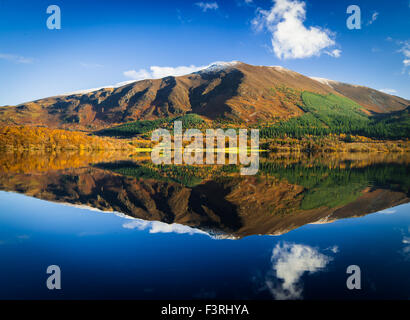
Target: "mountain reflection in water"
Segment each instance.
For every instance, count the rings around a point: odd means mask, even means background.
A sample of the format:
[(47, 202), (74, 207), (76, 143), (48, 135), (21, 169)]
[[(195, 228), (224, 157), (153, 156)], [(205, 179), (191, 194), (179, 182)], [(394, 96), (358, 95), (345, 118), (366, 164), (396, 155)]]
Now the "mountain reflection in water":
[(282, 157), (270, 154), (261, 159), (259, 173), (254, 176), (240, 176), (238, 166), (174, 166), (170, 165), (156, 166), (151, 163), (148, 155), (125, 155), (98, 153), (30, 153), (3, 153), (0, 157), (0, 190), (12, 191), (49, 201), (85, 206), (105, 211), (117, 212), (139, 220), (132, 220), (124, 227), (142, 229), (176, 228), (179, 233), (201, 232), (217, 238), (241, 238), (252, 235), (280, 235), (307, 224), (331, 222), (343, 218), (358, 217), (409, 202), (409, 159), (402, 155), (379, 155), (345, 154), (336, 158), (330, 156), (314, 157)]

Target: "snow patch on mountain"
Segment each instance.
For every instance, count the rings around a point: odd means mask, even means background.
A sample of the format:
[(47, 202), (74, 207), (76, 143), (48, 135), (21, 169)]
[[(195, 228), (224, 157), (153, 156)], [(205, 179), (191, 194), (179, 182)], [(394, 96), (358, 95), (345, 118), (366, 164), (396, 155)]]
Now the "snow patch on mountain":
[(194, 73), (215, 72), (220, 71), (236, 65), (240, 63), (239, 61), (223, 62), (225, 61), (217, 61), (219, 62), (214, 62), (210, 64), (204, 68)]
[[(125, 81), (118, 83), (114, 85), (111, 85), (95, 88), (80, 90), (75, 91), (61, 94), (57, 96), (65, 96), (85, 94), (91, 93), (99, 90), (106, 89), (113, 89), (133, 83), (142, 80), (128, 80), (130, 81)], [(218, 61), (210, 64), (195, 72), (193, 72), (193, 74), (197, 73), (208, 72), (215, 72), (223, 70), (227, 68), (232, 67), (240, 63), (239, 61), (234, 61), (226, 62), (222, 61)]]
[(316, 77), (310, 77), (311, 79), (321, 83), (329, 86), (333, 88), (332, 85), (332, 83), (335, 84), (339, 82), (332, 80), (324, 78)]

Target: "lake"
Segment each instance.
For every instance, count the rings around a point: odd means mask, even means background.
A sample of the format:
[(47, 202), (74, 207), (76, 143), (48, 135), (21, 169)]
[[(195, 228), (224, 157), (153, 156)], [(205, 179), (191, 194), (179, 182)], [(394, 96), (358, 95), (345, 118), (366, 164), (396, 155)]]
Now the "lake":
[[(143, 155), (137, 157), (112, 154), (60, 153), (47, 154), (29, 153), (3, 153), (0, 157), (0, 299), (307, 299), (410, 299), (410, 249), (409, 158), (402, 155), (369, 155), (355, 154), (310, 156), (304, 155), (291, 156), (266, 155), (261, 159), (258, 175), (241, 177), (236, 166), (155, 166)], [(46, 268), (55, 264), (61, 268), (61, 290), (48, 290)], [(349, 290), (345, 284), (349, 276), (346, 271), (352, 264), (361, 268), (361, 290)]]

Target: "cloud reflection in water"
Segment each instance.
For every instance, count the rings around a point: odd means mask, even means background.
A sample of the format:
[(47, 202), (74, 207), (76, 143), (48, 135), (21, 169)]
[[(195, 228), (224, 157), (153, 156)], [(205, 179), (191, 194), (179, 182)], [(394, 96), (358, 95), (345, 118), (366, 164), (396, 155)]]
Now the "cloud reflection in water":
[(272, 270), (266, 275), (265, 283), (274, 298), (279, 300), (296, 299), (303, 299), (303, 285), (301, 282), (301, 278), (305, 272), (312, 274), (323, 270), (333, 258), (324, 254), (320, 253), (318, 249), (306, 245), (283, 242), (284, 243), (278, 243), (273, 250), (271, 258), (272, 266)]

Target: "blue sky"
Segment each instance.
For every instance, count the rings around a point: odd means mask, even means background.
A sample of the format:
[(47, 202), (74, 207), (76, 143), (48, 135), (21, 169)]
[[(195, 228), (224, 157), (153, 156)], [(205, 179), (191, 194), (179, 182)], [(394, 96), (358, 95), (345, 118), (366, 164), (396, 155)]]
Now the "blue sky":
[[(377, 89), (389, 89), (391, 93), (410, 99), (410, 0), (385, 1), (379, 0), (340, 0), (336, 1), (312, 0), (286, 0), (264, 1), (260, 0), (162, 1), (76, 1), (44, 1), (0, 0), (0, 105), (11, 105), (40, 98), (78, 90), (112, 85), (129, 80), (187, 72), (216, 61), (228, 61), (237, 60), (256, 65), (280, 65), (306, 75), (321, 77), (367, 86)], [(360, 5), (362, 24), (361, 30), (349, 30), (346, 25), (348, 15), (345, 9), (352, 4)], [(49, 30), (45, 23), (50, 15), (45, 12), (49, 5), (58, 5), (61, 10), (61, 30)]]

